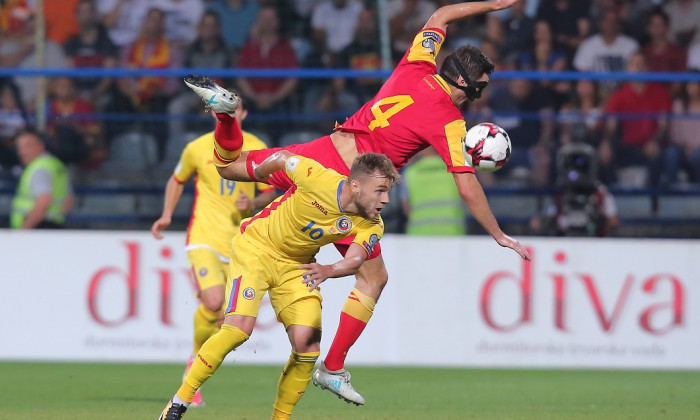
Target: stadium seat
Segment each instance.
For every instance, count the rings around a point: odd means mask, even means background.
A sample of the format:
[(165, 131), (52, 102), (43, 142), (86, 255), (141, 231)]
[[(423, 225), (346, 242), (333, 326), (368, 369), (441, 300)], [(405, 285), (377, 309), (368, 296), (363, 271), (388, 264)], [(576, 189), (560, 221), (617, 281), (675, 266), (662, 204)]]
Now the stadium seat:
[(657, 215), (658, 217), (671, 218), (675, 217), (684, 218), (700, 218), (700, 196), (661, 196), (659, 200)]
[(174, 169), (174, 165), (178, 162), (182, 152), (185, 147), (189, 142), (198, 138), (205, 133), (193, 132), (186, 132), (172, 135), (168, 140), (165, 147), (165, 155), (162, 164), (170, 166), (170, 170)]
[(132, 216), (136, 208), (136, 197), (132, 194), (90, 194), (84, 196), (78, 205), (71, 213), (76, 214), (94, 216), (114, 216), (125, 215)]
[(540, 213), (540, 209), (539, 198), (534, 195), (491, 195), (487, 198), (493, 214), (497, 217), (513, 217), (526, 218), (528, 219)]
[(124, 181), (140, 181), (151, 178), (151, 175), (156, 172), (156, 165), (158, 160), (158, 156), (156, 140), (152, 135), (135, 132), (129, 132), (118, 136), (111, 141), (109, 154), (107, 159), (99, 170), (100, 175), (109, 179), (114, 179)]
[(624, 195), (616, 196), (613, 194), (617, 208), (619, 218), (635, 218), (652, 217), (652, 201), (650, 196), (646, 195)]
[[(163, 205), (163, 194), (146, 194), (140, 196), (138, 200), (137, 211), (139, 215), (155, 219), (159, 217), (162, 211)], [(190, 217), (194, 197), (193, 194), (184, 193), (180, 198), (172, 216), (181, 217)]]
[(298, 131), (292, 131), (285, 134), (281, 136), (279, 142), (279, 146), (282, 147), (288, 146), (294, 144), (302, 143), (306, 143), (316, 139), (323, 136), (324, 134), (317, 131), (309, 130), (302, 130)]

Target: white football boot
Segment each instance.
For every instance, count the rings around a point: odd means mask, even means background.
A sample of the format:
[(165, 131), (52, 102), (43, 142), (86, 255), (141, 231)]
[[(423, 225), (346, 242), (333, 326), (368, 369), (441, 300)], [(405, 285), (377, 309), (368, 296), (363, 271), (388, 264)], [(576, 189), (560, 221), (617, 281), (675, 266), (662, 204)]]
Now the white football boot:
[(365, 404), (365, 399), (356, 391), (355, 391), (350, 382), (351, 377), (350, 373), (345, 370), (335, 371), (328, 371), (323, 362), (312, 376), (312, 378), (314, 385), (319, 386), (324, 390), (328, 390), (347, 402), (360, 406)]
[(233, 117), (235, 116), (235, 110), (239, 102), (239, 97), (235, 94), (223, 88), (210, 79), (209, 77), (192, 74), (184, 78), (184, 82), (190, 88), (200, 97), (205, 104), (206, 108), (217, 113), (225, 113)]

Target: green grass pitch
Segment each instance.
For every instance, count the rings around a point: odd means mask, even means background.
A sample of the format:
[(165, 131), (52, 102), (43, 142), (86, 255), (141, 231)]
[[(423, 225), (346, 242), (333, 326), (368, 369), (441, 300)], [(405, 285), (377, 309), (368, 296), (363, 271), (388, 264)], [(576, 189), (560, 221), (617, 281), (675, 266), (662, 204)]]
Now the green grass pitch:
[[(328, 419), (351, 420), (534, 419), (652, 419), (687, 420), (700, 419), (700, 372), (557, 370), (507, 370), (351, 367), (354, 386), (366, 397), (367, 405), (362, 407), (347, 404), (328, 392), (310, 385), (292, 417), (301, 420)], [(41, 363), (11, 362), (0, 362), (0, 420), (108, 420), (157, 419), (162, 408), (178, 387), (183, 369), (182, 365)], [(206, 407), (189, 409), (185, 416), (186, 420), (209, 419), (269, 419), (281, 366), (244, 366), (225, 364), (203, 388)]]

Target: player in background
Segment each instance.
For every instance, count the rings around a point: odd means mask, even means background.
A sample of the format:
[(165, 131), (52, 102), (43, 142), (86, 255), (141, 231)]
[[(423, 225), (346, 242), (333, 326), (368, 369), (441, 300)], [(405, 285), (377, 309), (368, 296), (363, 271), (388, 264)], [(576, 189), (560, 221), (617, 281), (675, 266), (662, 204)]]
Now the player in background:
[[(355, 273), (372, 252), (383, 234), (383, 223), (379, 213), (389, 201), (389, 192), (399, 176), (390, 160), (382, 154), (366, 153), (356, 157), (347, 177), (322, 166), (316, 161), (282, 150), (271, 155), (255, 168), (256, 179), (266, 180), (273, 173), (283, 169), (293, 186), (284, 194), (252, 218), (243, 222), (240, 233), (234, 240), (226, 292), (225, 320), (220, 330), (204, 343), (179, 389), (161, 414), (160, 420), (177, 420), (182, 417), (196, 392), (207, 379), (211, 377), (228, 354), (247, 340), (253, 331), (262, 298), (267, 291), (278, 319), (285, 327), (293, 350), (280, 376), (272, 420), (289, 419), (295, 406), (305, 392), (320, 351), (321, 327), (321, 297), (318, 285), (328, 278), (342, 277)], [(342, 260), (330, 265), (319, 265), (314, 258), (320, 247), (346, 237), (353, 238)]]
[[(255, 209), (264, 207), (275, 198), (275, 189), (264, 183), (239, 182), (221, 178), (213, 164), (211, 150), (214, 135), (212, 131), (188, 143), (182, 153), (180, 160), (166, 186), (162, 215), (150, 228), (155, 239), (163, 239), (162, 231), (170, 225), (173, 212), (183, 192), (185, 183), (195, 175), (195, 198), (187, 232), (186, 247), (188, 260), (201, 303), (194, 314), (193, 356), (188, 360), (186, 373), (203, 343), (216, 332), (223, 317), (224, 292), (232, 239), (239, 231), (241, 220), (246, 217), (250, 217)], [(250, 133), (243, 132), (243, 150), (265, 149), (265, 143)], [(241, 100), (236, 108), (236, 117), (240, 123), (248, 116)], [(193, 401), (193, 405), (204, 405), (199, 391)]]
[[(374, 152), (386, 154), (398, 169), (405, 165), (413, 155), (432, 145), (446, 164), (448, 172), (452, 173), (460, 195), (472, 214), (499, 245), (512, 249), (525, 259), (531, 258), (525, 247), (502, 231), (490, 209), (486, 197), (473, 169), (465, 162), (461, 142), (467, 131), (461, 110), (469, 101), (478, 98), (487, 85), (495, 65), (478, 48), (469, 45), (461, 47), (447, 57), (438, 74), (435, 59), (444, 41), (448, 24), (472, 16), (507, 8), (520, 0), (497, 0), (454, 4), (441, 7), (431, 16), (391, 75), (375, 97), (329, 135), (307, 143), (285, 147), (296, 154), (312, 158), (342, 174), (347, 174), (349, 165), (359, 153)], [(344, 362), (348, 351), (363, 331), (373, 312), (374, 306), (389, 278), (379, 248), (375, 247), (374, 252), (356, 274), (356, 284), (342, 310), (339, 327), (325, 360), (314, 374), (313, 380), (349, 402), (364, 404), (364, 398), (354, 390), (344, 369)], [(242, 153), (240, 131), (236, 121), (226, 113), (234, 108), (239, 98), (204, 77), (190, 76), (184, 80), (216, 114), (218, 121), (215, 134), (214, 160), (223, 178), (235, 180), (257, 180), (254, 169), (259, 163), (279, 149), (269, 149)], [(290, 188), (290, 180), (282, 171), (263, 181), (282, 189)], [(336, 246), (342, 254), (348, 245), (336, 241)]]

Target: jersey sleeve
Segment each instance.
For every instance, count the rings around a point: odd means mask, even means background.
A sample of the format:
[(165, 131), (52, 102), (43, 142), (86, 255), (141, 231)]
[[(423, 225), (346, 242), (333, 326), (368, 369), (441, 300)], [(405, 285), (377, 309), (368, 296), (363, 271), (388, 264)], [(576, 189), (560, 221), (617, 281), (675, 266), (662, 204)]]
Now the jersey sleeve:
[(383, 235), (384, 231), (384, 224), (382, 219), (378, 216), (376, 220), (363, 220), (358, 226), (353, 243), (355, 243), (362, 246), (367, 253), (367, 256), (370, 256), (375, 247)]
[(189, 143), (184, 149), (182, 153), (179, 161), (174, 170), (173, 177), (180, 183), (185, 183), (189, 180), (192, 175), (196, 170), (196, 162), (195, 158), (194, 147), (192, 143)]
[(415, 37), (411, 45), (399, 65), (411, 63), (426, 63), (435, 69), (436, 65), (436, 58), (445, 39), (445, 34), (442, 30), (434, 28), (427, 28), (420, 31)]
[(315, 160), (296, 155), (286, 159), (284, 170), (285, 172), (296, 186), (302, 188), (312, 185), (315, 183), (321, 183), (324, 181), (319, 179), (322, 173), (327, 169)]
[(445, 124), (443, 133), (436, 134), (433, 138), (431, 144), (447, 165), (448, 172), (453, 173), (475, 173), (474, 168), (469, 165), (465, 160), (462, 145), (462, 141), (466, 136), (467, 131), (465, 121), (460, 118)]
[(274, 187), (270, 185), (264, 183), (256, 182), (255, 185), (257, 192), (261, 193), (263, 192), (267, 192), (275, 189), (274, 188)]

